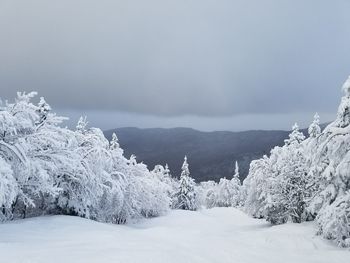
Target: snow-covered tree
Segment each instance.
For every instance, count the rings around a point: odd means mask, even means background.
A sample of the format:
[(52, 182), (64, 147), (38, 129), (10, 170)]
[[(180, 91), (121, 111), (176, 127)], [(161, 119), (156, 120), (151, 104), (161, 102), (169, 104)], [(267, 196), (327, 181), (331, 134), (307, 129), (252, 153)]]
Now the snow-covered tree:
[(232, 206), (232, 202), (234, 198), (234, 189), (230, 179), (229, 180), (225, 178), (221, 178), (218, 185), (218, 189), (217, 206), (220, 207), (230, 207)]
[(350, 186), (350, 127), (350, 78), (343, 84), (343, 89), (345, 93), (341, 101), (335, 121), (326, 127), (319, 138), (315, 156), (311, 165), (311, 169), (316, 180), (318, 190), (313, 199), (309, 207), (310, 212), (317, 216), (316, 220), (320, 228), (320, 234), (327, 238), (335, 240), (343, 246), (349, 246), (350, 233), (348, 229), (350, 214), (348, 207), (348, 202)]
[(287, 146), (292, 144), (295, 143), (301, 143), (305, 138), (305, 137), (303, 133), (299, 131), (299, 127), (297, 123), (296, 122), (292, 128), (292, 132), (289, 134), (289, 138), (285, 140), (285, 143)]
[(18, 185), (13, 175), (13, 172), (10, 165), (2, 158), (0, 156), (0, 221), (11, 219), (12, 215), (12, 206), (14, 203), (18, 194)]
[(217, 206), (218, 192), (218, 185), (216, 182), (212, 181), (207, 181), (205, 182), (201, 182), (198, 188), (199, 201), (201, 205), (208, 209), (213, 208)]
[(250, 171), (248, 176), (244, 183), (245, 207), (246, 211), (256, 217), (263, 217), (273, 224), (279, 224), (287, 222), (289, 220), (299, 223), (306, 219), (306, 196), (309, 196), (307, 188), (308, 182), (307, 174), (308, 170), (303, 145), (304, 135), (299, 130), (297, 125), (293, 125), (293, 130), (286, 141), (284, 147), (275, 147), (271, 152), (270, 157), (266, 156), (262, 159), (252, 163)]
[(36, 125), (40, 126), (41, 125), (45, 122), (51, 109), (50, 105), (47, 103), (43, 97), (41, 97), (39, 102), (38, 105), (37, 114), (38, 112), (39, 119), (36, 123)]
[(296, 143), (283, 148), (279, 157), (279, 163), (276, 164), (280, 166), (270, 181), (271, 186), (268, 193), (270, 198), (267, 204), (267, 210), (266, 214), (267, 220), (274, 224), (284, 223), (290, 220), (295, 223), (300, 223), (306, 219), (305, 208), (306, 204), (305, 197), (307, 193), (306, 186), (307, 188), (307, 177), (306, 160), (299, 145)]
[(243, 185), (243, 191), (245, 199), (245, 210), (253, 216), (264, 217), (273, 223), (282, 223), (288, 220), (299, 222), (316, 218), (319, 229), (319, 234), (326, 238), (334, 240), (341, 246), (350, 246), (350, 172), (350, 76), (343, 86), (344, 95), (338, 109), (337, 118), (321, 132), (319, 124), (319, 115), (315, 115), (313, 123), (309, 127), (309, 138), (304, 141), (304, 135), (298, 131), (298, 126), (293, 127), (293, 131), (285, 142), (285, 146), (275, 148), (268, 157), (252, 162), (249, 174)]
[[(256, 160), (251, 162), (250, 167), (249, 173), (246, 179), (244, 180), (242, 189), (245, 202), (244, 203), (244, 210), (250, 215), (256, 218), (264, 218), (266, 215), (266, 210), (267, 202), (270, 201), (268, 188), (272, 186), (269, 182), (271, 181), (271, 175), (273, 174), (271, 160), (266, 154), (263, 158)], [(275, 151), (279, 149), (279, 147), (275, 147)]]
[(40, 120), (40, 108), (32, 103), (31, 99), (37, 94), (33, 92), (28, 94), (24, 93), (17, 93), (17, 97), (14, 103), (6, 103), (6, 106), (1, 109), (0, 114), (2, 117), (4, 130), (0, 139), (0, 155), (11, 167), (18, 189), (18, 193), (12, 207), (11, 213), (16, 217), (26, 217), (28, 208), (35, 208), (37, 205), (37, 200), (40, 196), (45, 195), (53, 196), (57, 194), (57, 188), (48, 174), (46, 169), (40, 164), (41, 156), (47, 155), (49, 144), (52, 139), (49, 131), (53, 130), (62, 119), (52, 117), (52, 114), (47, 113), (47, 116), (52, 120), (46, 128), (37, 130), (37, 124)]
[(242, 192), (242, 187), (240, 179), (239, 168), (238, 162), (236, 160), (235, 165), (235, 170), (232, 180), (231, 178), (232, 195), (232, 199), (231, 204), (233, 207), (237, 207), (242, 205), (243, 201)]
[(163, 182), (169, 197), (172, 199), (174, 198), (174, 195), (176, 191), (178, 188), (178, 181), (174, 178), (172, 177), (168, 164), (166, 164), (164, 168), (162, 165), (156, 165), (153, 170), (152, 173), (153, 176), (162, 182)]
[(320, 121), (320, 117), (317, 112), (314, 116), (314, 119), (310, 126), (309, 125), (308, 131), (309, 135), (311, 138), (315, 138), (319, 136), (321, 133)]
[(339, 196), (333, 203), (321, 210), (319, 214), (317, 219), (317, 223), (319, 227), (319, 233), (323, 236), (328, 239), (334, 240), (339, 246), (344, 247), (350, 247), (350, 195), (350, 191), (348, 191), (343, 195)]
[(187, 161), (187, 157), (185, 156), (183, 165), (182, 166), (182, 170), (179, 182), (179, 187), (177, 191), (174, 196), (174, 201), (173, 206), (175, 209), (190, 210), (197, 210), (198, 206), (198, 202), (196, 190), (196, 186), (193, 178), (190, 177), (190, 175), (189, 166)]
[(151, 174), (145, 165), (139, 164), (132, 157), (129, 161), (123, 156), (123, 152), (118, 143), (116, 134), (109, 143), (100, 129), (88, 128), (86, 118), (80, 118), (75, 132), (59, 125), (65, 119), (56, 115), (44, 98), (40, 98), (38, 105), (34, 105), (31, 101), (36, 92), (28, 93), (18, 93), (15, 102), (0, 106), (0, 219), (5, 220), (14, 218), (38, 215), (45, 213), (61, 213), (81, 216), (105, 222), (122, 223), (136, 218), (160, 215), (168, 210), (170, 199), (166, 191), (167, 188), (161, 180)]

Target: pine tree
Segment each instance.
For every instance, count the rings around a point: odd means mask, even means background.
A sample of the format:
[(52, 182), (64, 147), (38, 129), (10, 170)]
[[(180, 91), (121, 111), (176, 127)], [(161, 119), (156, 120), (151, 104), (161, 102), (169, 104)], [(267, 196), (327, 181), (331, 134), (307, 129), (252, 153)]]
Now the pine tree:
[(301, 143), (305, 138), (304, 134), (303, 133), (299, 131), (299, 127), (297, 123), (295, 123), (292, 129), (292, 131), (289, 135), (289, 139), (286, 139), (285, 142), (286, 145), (290, 145), (294, 143)]
[(113, 132), (112, 137), (112, 138), (110, 142), (110, 148), (112, 151), (120, 148), (119, 141), (115, 132), (114, 134)]
[(308, 131), (309, 135), (311, 138), (315, 138), (319, 136), (321, 133), (320, 122), (320, 118), (317, 112), (314, 116), (314, 119), (310, 126), (309, 125)]
[(234, 208), (235, 207), (243, 205), (242, 194), (242, 187), (241, 182), (239, 178), (240, 177), (239, 170), (239, 166), (237, 160), (235, 163), (235, 170), (232, 180), (231, 178), (232, 195), (232, 199), (231, 204)]
[(196, 187), (193, 177), (192, 179), (190, 176), (189, 166), (187, 162), (187, 157), (185, 156), (183, 165), (182, 166), (182, 170), (179, 182), (179, 186), (178, 190), (175, 194), (174, 202), (173, 207), (176, 209), (188, 210), (192, 210), (193, 211), (198, 209)]

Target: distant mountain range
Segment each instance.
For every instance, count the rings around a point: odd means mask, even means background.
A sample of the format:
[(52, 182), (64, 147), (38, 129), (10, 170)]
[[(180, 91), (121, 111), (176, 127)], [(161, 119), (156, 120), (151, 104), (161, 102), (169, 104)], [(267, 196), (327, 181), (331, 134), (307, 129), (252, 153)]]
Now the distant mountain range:
[(255, 159), (260, 158), (265, 154), (268, 154), (273, 147), (279, 145), (283, 145), (290, 132), (288, 131), (255, 131), (233, 132), (226, 131), (208, 132), (203, 132), (188, 128), (173, 128), (169, 129), (155, 128), (150, 129), (128, 128), (119, 128), (117, 129), (105, 131), (105, 135), (109, 140), (113, 132), (116, 132), (121, 146), (124, 150), (128, 158), (132, 153), (136, 155), (138, 161), (144, 162), (152, 170), (155, 165), (160, 164), (164, 165), (168, 164), (173, 176), (179, 177), (184, 156), (187, 155), (189, 161), (191, 174), (198, 182), (209, 180), (218, 180), (222, 177), (231, 178), (234, 172), (234, 163), (237, 159), (240, 167), (240, 176), (242, 181), (247, 176), (249, 169), (250, 162)]

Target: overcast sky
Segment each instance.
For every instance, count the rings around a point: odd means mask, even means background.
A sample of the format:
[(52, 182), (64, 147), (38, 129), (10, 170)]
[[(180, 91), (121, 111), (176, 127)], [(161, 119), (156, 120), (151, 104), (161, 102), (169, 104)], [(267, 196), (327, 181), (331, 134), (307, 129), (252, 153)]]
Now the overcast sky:
[(0, 0), (0, 98), (13, 99), (16, 91), (37, 91), (60, 113), (70, 116), (74, 123), (80, 114), (88, 115), (91, 125), (105, 129), (126, 126), (151, 127), (170, 127), (183, 126), (206, 130), (288, 129), (297, 120), (303, 127), (311, 121), (314, 112), (318, 111), (325, 122), (334, 118), (341, 94), (341, 85), (350, 73), (350, 0), (109, 0), (61, 0), (57, 1), (39, 0)]

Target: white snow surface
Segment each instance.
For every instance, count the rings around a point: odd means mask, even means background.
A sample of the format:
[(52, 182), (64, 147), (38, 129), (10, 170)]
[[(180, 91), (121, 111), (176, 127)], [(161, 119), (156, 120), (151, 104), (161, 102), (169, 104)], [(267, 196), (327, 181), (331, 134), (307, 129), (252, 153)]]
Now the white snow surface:
[(209, 210), (203, 210), (195, 212), (185, 211), (173, 211), (166, 216), (142, 221), (136, 224), (123, 226), (100, 223), (76, 217), (62, 216), (52, 216), (33, 218), (5, 223), (0, 225), (0, 263), (20, 262), (25, 263), (58, 263), (80, 262), (84, 263), (99, 262), (127, 263), (131, 262), (154, 263), (210, 263), (275, 263), (323, 263), (350, 262), (350, 250), (341, 249), (315, 235), (314, 223), (292, 224), (287, 224), (279, 226), (271, 226), (263, 220), (253, 219), (236, 209), (232, 208), (216, 208)]

